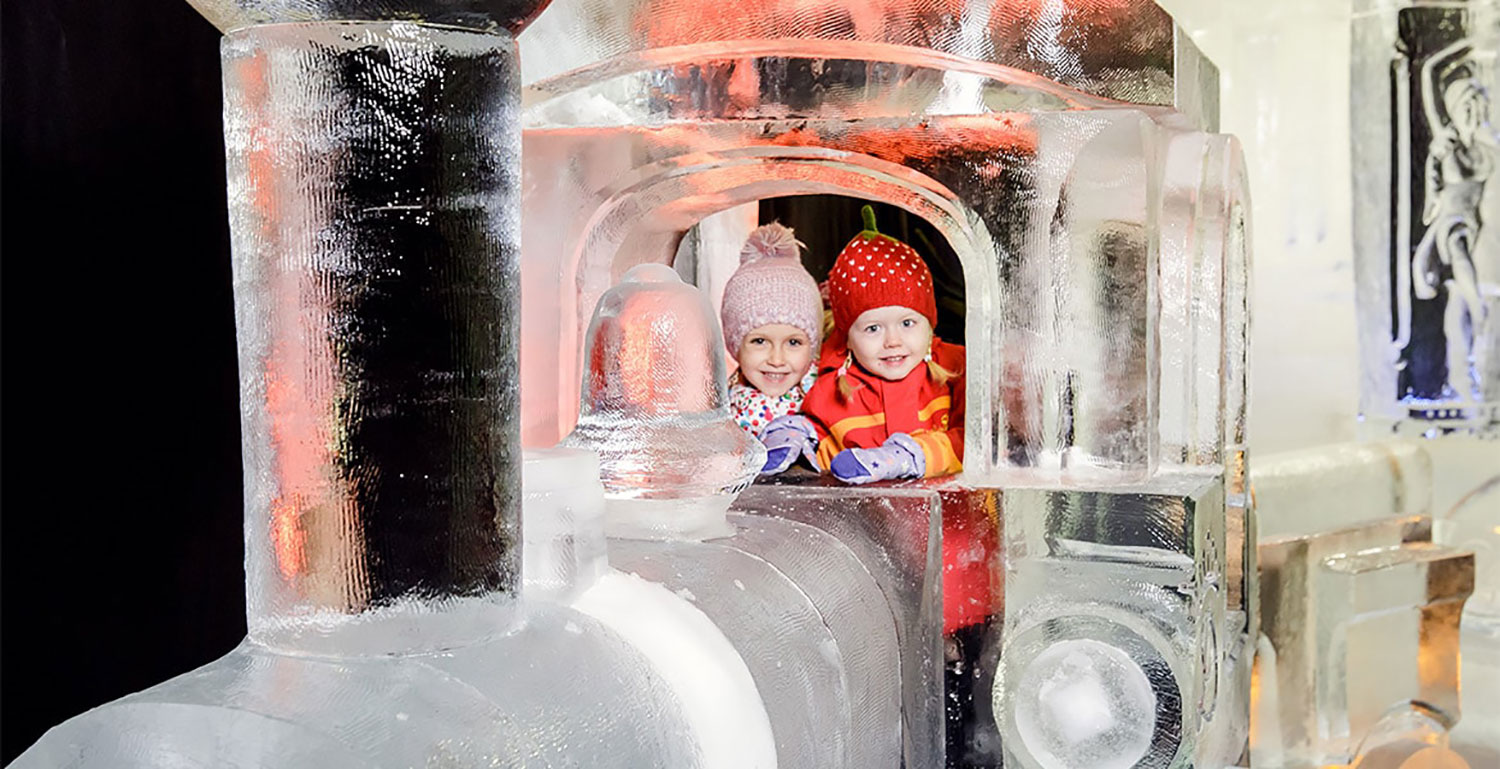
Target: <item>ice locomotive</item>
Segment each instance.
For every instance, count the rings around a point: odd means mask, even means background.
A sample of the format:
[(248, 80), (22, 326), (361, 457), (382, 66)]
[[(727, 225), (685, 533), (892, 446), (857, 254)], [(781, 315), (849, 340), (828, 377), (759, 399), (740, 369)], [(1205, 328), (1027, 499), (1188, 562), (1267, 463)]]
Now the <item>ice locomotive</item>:
[[(225, 33), (226, 136), (244, 415), (249, 639), (219, 662), (64, 722), (23, 755), (16, 766), (313, 766), (1040, 767), (1230, 766), (1246, 754), (1256, 597), (1254, 515), (1246, 490), (1245, 411), (1248, 243), (1244, 170), (1235, 140), (1214, 132), (1214, 68), (1152, 3), (764, 3), (734, 11), (703, 0), (556, 3), (523, 32), (541, 4), (353, 2), (199, 4)], [(968, 401), (963, 475), (943, 481), (858, 489), (816, 483), (746, 486), (760, 452), (723, 414), (723, 347), (711, 303), (672, 270), (687, 232), (701, 221), (768, 197), (829, 193), (893, 204), (931, 224), (959, 255), (967, 282)], [(962, 629), (943, 632), (955, 518), (976, 529), (964, 568), (994, 575)], [(697, 237), (699, 265), (723, 258)]]

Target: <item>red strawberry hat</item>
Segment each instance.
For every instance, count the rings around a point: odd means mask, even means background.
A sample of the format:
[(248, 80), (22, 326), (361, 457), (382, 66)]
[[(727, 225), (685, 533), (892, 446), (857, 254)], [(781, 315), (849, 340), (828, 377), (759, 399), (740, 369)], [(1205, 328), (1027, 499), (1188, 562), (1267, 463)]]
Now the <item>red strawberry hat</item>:
[(935, 327), (938, 321), (933, 281), (929, 268), (912, 247), (877, 230), (873, 208), (867, 204), (861, 211), (865, 228), (844, 247), (834, 263), (828, 281), (829, 298), (835, 326), (830, 336), (830, 347), (845, 348), (848, 331), (858, 316), (869, 310), (889, 306), (905, 307), (920, 313)]

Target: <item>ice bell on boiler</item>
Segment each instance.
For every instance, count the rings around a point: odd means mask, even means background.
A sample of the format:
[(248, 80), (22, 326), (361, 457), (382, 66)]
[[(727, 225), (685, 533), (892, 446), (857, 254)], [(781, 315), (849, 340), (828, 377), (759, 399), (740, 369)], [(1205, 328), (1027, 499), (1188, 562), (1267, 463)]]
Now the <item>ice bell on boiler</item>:
[(597, 451), (607, 502), (606, 525), (611, 536), (656, 539), (684, 537), (705, 538), (730, 533), (723, 516), (733, 498), (754, 479), (765, 458), (764, 447), (732, 420), (727, 405), (727, 381), (722, 334), (706, 296), (681, 280), (675, 271), (663, 264), (644, 264), (631, 269), (600, 300), (588, 329), (579, 421), (562, 445)]

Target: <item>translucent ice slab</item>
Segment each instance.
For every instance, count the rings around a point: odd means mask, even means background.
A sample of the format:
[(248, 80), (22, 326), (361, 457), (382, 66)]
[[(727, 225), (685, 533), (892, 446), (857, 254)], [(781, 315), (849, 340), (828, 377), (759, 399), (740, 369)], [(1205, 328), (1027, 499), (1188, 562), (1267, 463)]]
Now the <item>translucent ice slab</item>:
[(1473, 585), (1473, 554), (1431, 544), (1430, 518), (1418, 516), (1381, 518), (1353, 527), (1308, 535), (1266, 538), (1260, 544), (1263, 641), (1257, 664), (1258, 694), (1256, 736), (1251, 746), (1257, 764), (1272, 767), (1346, 763), (1387, 712), (1420, 701), (1449, 728), (1459, 717), (1459, 618)]
[[(765, 699), (776, 743), (779, 766), (853, 767), (852, 759), (872, 751), (880, 760), (870, 766), (894, 765), (899, 759), (899, 700), (896, 695), (897, 647), (889, 612), (858, 614), (858, 607), (878, 608), (885, 602), (877, 586), (835, 539), (813, 529), (788, 522), (754, 521), (747, 532), (706, 542), (614, 540), (611, 544), (611, 566), (672, 589), (708, 615), (741, 653)], [(838, 606), (819, 605), (803, 590), (818, 562), (812, 558), (804, 562), (773, 561), (755, 551), (768, 544), (764, 532), (769, 527), (780, 529), (770, 540), (819, 538), (820, 560), (843, 562), (825, 573), (862, 576), (867, 584), (837, 613)], [(859, 696), (862, 712), (854, 712), (854, 695), (873, 685), (885, 689), (877, 700)], [(845, 666), (846, 655), (851, 661), (884, 662), (880, 667)], [(879, 728), (854, 730), (857, 714), (862, 726)], [(884, 681), (870, 680), (878, 669)], [(845, 577), (840, 587), (852, 587)]]
[(225, 118), (246, 486), (247, 592), (250, 636), (258, 642), (304, 651), (337, 649), (328, 634), (346, 618), (397, 604), (440, 609), (445, 600), (496, 598), (519, 585), (519, 449), (514, 445), (519, 404), (503, 373), (515, 367), (517, 335), (501, 319), (516, 317), (520, 298), (513, 281), (517, 221), (504, 209), (515, 203), (514, 54), (510, 37), (406, 23), (278, 24), (237, 30), (224, 41)]
[(143, 769), (167, 766), (209, 766), (235, 769), (353, 767), (473, 766), (546, 767), (576, 762), (590, 766), (699, 766), (700, 750), (682, 710), (665, 682), (638, 651), (588, 616), (559, 608), (543, 608), (527, 618), (514, 633), (490, 642), (433, 655), (335, 658), (281, 655), (249, 643), (210, 665), (70, 720), (52, 730), (11, 765), (23, 769)]
[(223, 31), (228, 32), (255, 25), (323, 21), (419, 21), (490, 32), (501, 31), (517, 32), (547, 6), (545, 0), (391, 0), (187, 0), (190, 4)]
[(1375, 442), (1334, 444), (1268, 455), (1258, 455), (1250, 477), (1259, 516), (1260, 531), (1262, 538), (1304, 534), (1346, 527), (1361, 522), (1394, 515), (1429, 514), (1433, 493), (1433, 459), (1422, 441), (1389, 440)]
[(1222, 481), (1213, 472), (1160, 477), (1139, 488), (1097, 491), (1008, 488), (1001, 495), (1006, 510), (1005, 555), (1006, 570), (1004, 635), (993, 699), (1009, 767), (1076, 767), (1152, 765), (1225, 766), (1240, 758), (1247, 727), (1250, 607), (1242, 599), (1231, 602)]
[[(712, 66), (728, 56), (759, 55), (768, 50), (841, 50), (856, 58), (888, 60), (915, 55), (954, 70), (955, 75), (997, 65), (1015, 68), (1084, 91), (1131, 102), (1172, 106), (1183, 91), (1173, 86), (1192, 81), (1203, 66), (1188, 42), (1186, 53), (1179, 45), (1171, 19), (1152, 3), (994, 2), (983, 0), (847, 3), (834, 0), (762, 3), (728, 15), (713, 0), (557, 0), (521, 40), (528, 83), (568, 73), (630, 66), (666, 51), (691, 49), (690, 57)], [(736, 75), (741, 87), (760, 79), (776, 79), (810, 91), (831, 91), (821, 77), (837, 74), (793, 67), (790, 73), (770, 69)]]
[[(747, 515), (746, 524), (763, 515), (803, 523), (830, 535), (850, 551), (879, 587), (894, 623), (899, 650), (899, 676), (883, 673), (900, 686), (901, 764), (912, 769), (937, 769), (944, 765), (941, 570), (939, 532), (939, 495), (931, 490), (914, 488), (862, 488), (755, 484), (743, 492), (732, 511)], [(808, 545), (822, 541), (822, 535), (808, 538)], [(826, 583), (819, 590), (837, 589), (837, 585)], [(876, 657), (877, 661), (888, 665), (888, 658)]]

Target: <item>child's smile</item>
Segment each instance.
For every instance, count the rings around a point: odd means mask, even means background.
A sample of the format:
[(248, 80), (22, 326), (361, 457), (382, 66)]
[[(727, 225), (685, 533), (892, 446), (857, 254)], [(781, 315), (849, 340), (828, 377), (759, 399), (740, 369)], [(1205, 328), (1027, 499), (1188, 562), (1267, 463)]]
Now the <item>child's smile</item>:
[(746, 335), (740, 347), (738, 358), (741, 375), (746, 382), (769, 397), (777, 397), (789, 391), (799, 383), (811, 366), (815, 352), (806, 333), (793, 326), (782, 324), (770, 324), (755, 329)]
[(868, 310), (857, 317), (849, 332), (849, 346), (857, 362), (870, 373), (891, 381), (903, 380), (923, 359), (932, 343), (932, 328), (926, 318), (909, 308), (892, 306)]

